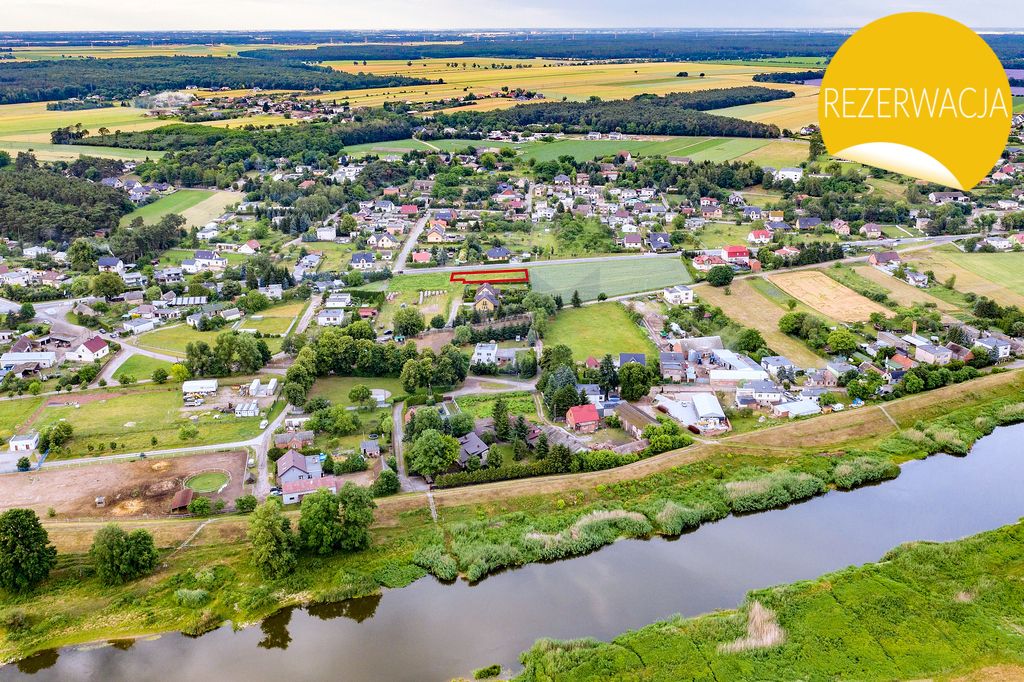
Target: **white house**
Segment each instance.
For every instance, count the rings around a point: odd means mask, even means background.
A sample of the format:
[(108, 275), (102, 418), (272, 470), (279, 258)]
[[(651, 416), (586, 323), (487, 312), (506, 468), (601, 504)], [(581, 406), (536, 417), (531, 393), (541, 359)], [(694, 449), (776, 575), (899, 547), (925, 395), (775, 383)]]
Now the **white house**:
[(471, 360), (471, 365), (486, 364), (497, 364), (497, 343), (491, 343), (477, 343), (474, 350)]
[(694, 298), (693, 290), (685, 285), (676, 285), (663, 290), (663, 296), (666, 302), (672, 305), (688, 304), (693, 302)]
[(773, 407), (773, 415), (777, 417), (785, 417), (792, 418), (815, 415), (820, 413), (821, 409), (817, 402), (809, 398), (805, 398), (799, 400), (781, 403)]
[(337, 236), (337, 230), (335, 226), (321, 226), (316, 229), (316, 238), (320, 241), (334, 241)]
[(795, 183), (799, 182), (803, 176), (803, 169), (796, 167), (785, 167), (777, 170), (774, 174), (774, 178), (776, 181), (789, 180)]
[(345, 324), (346, 314), (343, 309), (335, 308), (322, 309), (317, 313), (316, 320), (318, 326), (342, 326)]
[(43, 351), (41, 352), (7, 352), (0, 356), (0, 366), (4, 366), (15, 365), (25, 363), (32, 363), (37, 364), (42, 368), (52, 368), (56, 363), (56, 356), (54, 352), (50, 351)]
[(32, 431), (26, 434), (12, 436), (9, 442), (9, 452), (31, 452), (38, 447), (39, 439), (39, 432)]
[(137, 318), (124, 321), (122, 325), (124, 331), (130, 334), (141, 334), (153, 330), (155, 326), (154, 319)]
[(67, 360), (79, 362), (90, 362), (104, 357), (109, 354), (109, 347), (106, 341), (98, 336), (93, 336), (73, 350), (68, 352), (65, 356)]

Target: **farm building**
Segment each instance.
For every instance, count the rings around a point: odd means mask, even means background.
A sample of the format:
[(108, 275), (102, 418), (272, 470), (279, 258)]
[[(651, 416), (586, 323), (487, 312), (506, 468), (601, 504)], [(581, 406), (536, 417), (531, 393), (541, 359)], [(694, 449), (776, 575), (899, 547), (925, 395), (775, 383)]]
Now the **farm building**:
[(246, 401), (238, 404), (235, 408), (234, 412), (235, 416), (240, 418), (245, 417), (254, 417), (259, 416), (259, 404), (255, 401)]
[(211, 395), (216, 393), (219, 387), (218, 379), (198, 379), (196, 380), (189, 380), (182, 383), (182, 391), (183, 395)]
[(9, 442), (9, 452), (30, 452), (34, 450), (38, 447), (40, 433), (33, 431), (28, 433), (12, 436)]

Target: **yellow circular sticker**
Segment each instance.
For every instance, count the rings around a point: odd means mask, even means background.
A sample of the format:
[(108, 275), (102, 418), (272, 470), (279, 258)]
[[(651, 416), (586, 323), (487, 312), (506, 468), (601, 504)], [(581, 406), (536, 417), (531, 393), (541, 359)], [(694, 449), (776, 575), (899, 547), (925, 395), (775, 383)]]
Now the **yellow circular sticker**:
[(933, 13), (900, 13), (873, 22), (853, 34), (834, 55), (824, 75), (819, 96), (819, 121), (824, 144), (832, 155), (964, 190), (972, 188), (989, 172), (1002, 153), (1010, 130), (1012, 103), (1007, 76), (994, 52), (974, 31), (956, 21)]

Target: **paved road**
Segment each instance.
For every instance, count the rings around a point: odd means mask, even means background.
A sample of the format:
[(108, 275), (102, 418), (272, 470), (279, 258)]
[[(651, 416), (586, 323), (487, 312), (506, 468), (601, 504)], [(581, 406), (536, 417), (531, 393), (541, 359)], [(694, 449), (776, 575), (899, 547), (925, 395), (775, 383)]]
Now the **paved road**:
[(430, 217), (430, 213), (428, 209), (424, 209), (424, 214), (414, 225), (393, 266), (393, 272), (398, 273), (405, 271), (405, 266), (412, 251), (414, 249), (423, 230)]

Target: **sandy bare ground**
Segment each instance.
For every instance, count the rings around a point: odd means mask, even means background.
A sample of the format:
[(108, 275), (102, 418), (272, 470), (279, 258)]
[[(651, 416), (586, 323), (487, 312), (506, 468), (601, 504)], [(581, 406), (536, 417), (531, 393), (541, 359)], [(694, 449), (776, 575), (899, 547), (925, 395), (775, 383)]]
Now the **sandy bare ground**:
[(866, 321), (871, 313), (877, 312), (887, 315), (887, 309), (837, 282), (823, 273), (813, 270), (805, 270), (773, 275), (767, 278), (782, 290), (823, 314), (834, 319), (847, 322)]
[[(241, 495), (246, 461), (246, 452), (201, 454), (157, 459), (148, 458), (125, 462), (98, 463), (74, 467), (63, 467), (25, 473), (0, 475), (0, 509), (19, 507), (35, 509), (42, 517), (52, 507), (63, 518), (98, 517), (109, 521), (137, 517), (163, 517), (167, 515), (171, 499), (189, 476), (203, 471), (218, 470), (230, 473), (229, 485), (219, 494), (210, 497), (229, 501)], [(100, 496), (106, 497), (106, 507), (97, 508), (94, 499)]]

